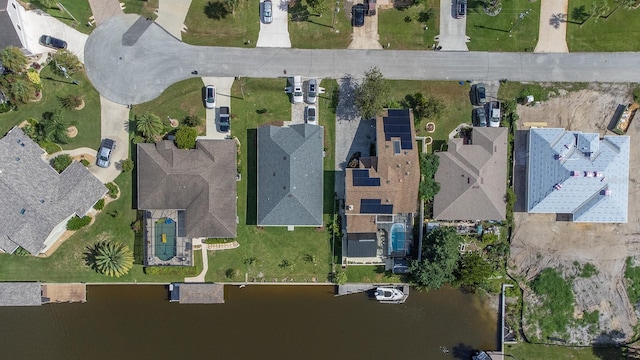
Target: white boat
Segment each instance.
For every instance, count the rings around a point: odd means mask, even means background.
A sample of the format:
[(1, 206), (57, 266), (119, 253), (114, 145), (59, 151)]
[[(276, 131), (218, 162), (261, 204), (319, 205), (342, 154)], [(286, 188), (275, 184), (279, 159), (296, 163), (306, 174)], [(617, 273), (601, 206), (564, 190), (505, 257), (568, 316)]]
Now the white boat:
[(376, 300), (383, 302), (393, 301), (391, 302), (400, 301), (405, 298), (405, 294), (401, 290), (391, 287), (377, 287), (375, 293)]

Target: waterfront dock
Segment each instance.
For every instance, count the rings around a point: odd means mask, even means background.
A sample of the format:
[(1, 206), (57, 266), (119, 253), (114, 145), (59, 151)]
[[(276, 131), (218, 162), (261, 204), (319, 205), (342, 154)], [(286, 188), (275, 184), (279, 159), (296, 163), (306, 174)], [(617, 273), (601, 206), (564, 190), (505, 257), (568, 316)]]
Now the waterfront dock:
[(81, 302), (83, 303), (87, 301), (86, 296), (86, 284), (82, 283), (63, 283), (59, 284), (47, 283), (41, 285), (42, 303), (70, 303)]
[(400, 289), (404, 293), (406, 297), (408, 297), (410, 288), (408, 284), (381, 284), (359, 283), (349, 283), (351, 284), (337, 285), (337, 292), (335, 296), (339, 296), (360, 293), (366, 292), (374, 289), (378, 287), (392, 287)]
[(224, 303), (224, 284), (202, 283), (174, 283), (169, 286), (170, 292), (170, 302), (177, 302), (181, 304), (217, 304)]

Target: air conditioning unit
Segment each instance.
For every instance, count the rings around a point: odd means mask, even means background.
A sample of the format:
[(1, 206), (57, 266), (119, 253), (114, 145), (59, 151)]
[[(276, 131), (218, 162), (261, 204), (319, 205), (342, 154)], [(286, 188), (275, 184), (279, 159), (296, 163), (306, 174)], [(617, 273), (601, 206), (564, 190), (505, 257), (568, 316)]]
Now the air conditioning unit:
[(349, 210), (353, 210), (353, 205), (347, 205), (346, 209)]

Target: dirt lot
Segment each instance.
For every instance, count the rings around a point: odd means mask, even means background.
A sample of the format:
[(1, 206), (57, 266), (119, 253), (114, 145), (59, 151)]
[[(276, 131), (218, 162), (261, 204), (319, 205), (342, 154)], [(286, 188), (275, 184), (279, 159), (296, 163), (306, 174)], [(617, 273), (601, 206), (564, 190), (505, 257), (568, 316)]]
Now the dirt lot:
[[(625, 289), (624, 278), (625, 259), (629, 256), (640, 257), (640, 209), (638, 205), (640, 186), (637, 180), (639, 176), (640, 146), (634, 146), (640, 136), (640, 119), (636, 116), (628, 132), (632, 140), (630, 160), (628, 224), (582, 224), (556, 221), (555, 214), (529, 214), (521, 212), (515, 214), (516, 229), (513, 235), (510, 262), (511, 272), (532, 280), (544, 268), (551, 267), (560, 270), (566, 278), (576, 276), (577, 271), (574, 262), (582, 264), (591, 263), (597, 268), (597, 274), (589, 278), (575, 277), (573, 289), (576, 301), (575, 314), (579, 316), (585, 311), (599, 310), (599, 328), (596, 334), (590, 334), (584, 329), (570, 329), (567, 342), (586, 345), (596, 342), (625, 342), (630, 340), (634, 333), (633, 329), (638, 321), (638, 316), (629, 300)], [(523, 122), (546, 122), (548, 127), (561, 127), (573, 130), (597, 132), (601, 135), (614, 135), (607, 128), (617, 104), (630, 102), (632, 88), (626, 85), (600, 84), (574, 93), (564, 94), (534, 106), (519, 106), (520, 123), (518, 129), (525, 129)], [(531, 291), (525, 291), (525, 307), (536, 301)], [(516, 156), (517, 161), (523, 162), (527, 157)], [(525, 331), (533, 329), (527, 325), (525, 316)], [(515, 177), (516, 188), (520, 185)]]

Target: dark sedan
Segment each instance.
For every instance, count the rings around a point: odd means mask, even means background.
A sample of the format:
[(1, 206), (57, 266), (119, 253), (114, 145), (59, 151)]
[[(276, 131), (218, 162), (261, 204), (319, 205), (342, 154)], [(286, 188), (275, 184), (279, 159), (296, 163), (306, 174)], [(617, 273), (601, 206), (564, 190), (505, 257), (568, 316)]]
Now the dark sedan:
[(357, 4), (352, 7), (352, 18), (353, 26), (355, 27), (359, 27), (364, 26), (365, 8), (363, 4)]
[(55, 49), (66, 49), (67, 47), (67, 42), (57, 38), (47, 35), (42, 35), (39, 41), (41, 45), (49, 47)]

